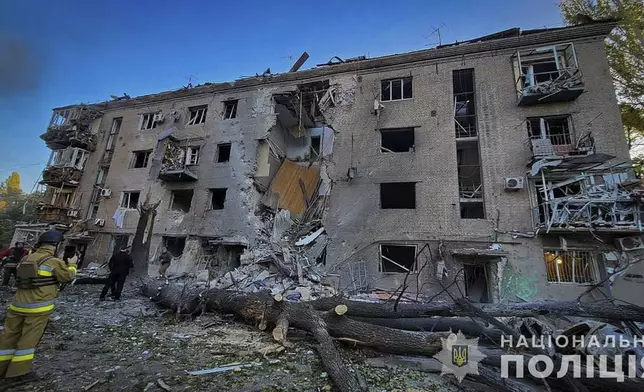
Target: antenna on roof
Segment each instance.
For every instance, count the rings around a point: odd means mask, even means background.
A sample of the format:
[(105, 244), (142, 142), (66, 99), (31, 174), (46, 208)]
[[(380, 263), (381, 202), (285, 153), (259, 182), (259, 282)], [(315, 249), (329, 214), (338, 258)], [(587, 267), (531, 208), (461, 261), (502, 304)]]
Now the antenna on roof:
[(441, 29), (442, 27), (446, 27), (445, 23), (442, 23), (440, 26), (431, 31), (428, 35), (423, 37), (423, 38), (428, 39), (435, 34), (437, 34), (438, 38), (438, 42), (429, 43), (424, 46), (427, 46), (442, 45), (442, 40)]

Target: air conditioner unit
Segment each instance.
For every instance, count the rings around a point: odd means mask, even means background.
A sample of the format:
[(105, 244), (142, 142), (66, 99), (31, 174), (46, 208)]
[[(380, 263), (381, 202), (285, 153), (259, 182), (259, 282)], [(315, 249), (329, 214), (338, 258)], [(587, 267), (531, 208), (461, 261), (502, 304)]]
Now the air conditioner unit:
[(103, 197), (110, 197), (112, 193), (111, 189), (104, 188), (102, 189), (101, 190), (100, 195)]
[(641, 236), (634, 236), (630, 237), (617, 238), (616, 240), (618, 248), (623, 251), (631, 251), (635, 250), (644, 249), (644, 238)]
[(161, 123), (164, 121), (164, 114), (160, 113), (158, 113), (154, 115), (153, 120), (154, 122)]
[(519, 190), (524, 188), (524, 178), (522, 177), (508, 177), (510, 178), (505, 178), (505, 190)]
[(67, 212), (67, 216), (72, 217), (77, 217), (78, 215), (78, 210), (70, 210), (68, 211)]
[(94, 221), (94, 224), (97, 226), (103, 227), (105, 224), (105, 220), (99, 218)]

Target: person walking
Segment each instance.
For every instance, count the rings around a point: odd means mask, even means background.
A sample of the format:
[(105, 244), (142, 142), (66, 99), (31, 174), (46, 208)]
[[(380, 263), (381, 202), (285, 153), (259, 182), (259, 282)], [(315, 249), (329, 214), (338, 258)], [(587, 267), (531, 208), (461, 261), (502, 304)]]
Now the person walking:
[(171, 263), (172, 257), (168, 250), (164, 248), (164, 250), (159, 257), (159, 258), (161, 265), (159, 269), (159, 273), (162, 278), (166, 278), (166, 272), (169, 267)]
[(28, 381), (38, 378), (31, 370), (36, 348), (39, 343), (54, 307), (54, 302), (59, 290), (59, 284), (72, 281), (76, 277), (77, 268), (71, 261), (66, 265), (64, 261), (55, 256), (57, 246), (63, 239), (63, 233), (54, 229), (40, 235), (38, 249), (19, 263), (17, 267), (17, 292), (7, 311), (4, 326), (4, 332), (0, 334), (0, 379), (4, 378), (19, 381)]
[(108, 265), (110, 272), (106, 285), (104, 286), (99, 298), (102, 302), (104, 300), (109, 289), (115, 301), (120, 299), (121, 294), (125, 281), (130, 270), (134, 268), (133, 259), (129, 254), (127, 248), (122, 248), (119, 253), (114, 254), (109, 260)]
[(11, 278), (11, 276), (16, 276), (16, 268), (21, 259), (29, 254), (29, 250), (25, 248), (23, 242), (16, 242), (14, 247), (8, 249), (0, 253), (0, 260), (2, 260), (2, 265), (4, 270), (3, 275), (2, 286), (8, 286)]

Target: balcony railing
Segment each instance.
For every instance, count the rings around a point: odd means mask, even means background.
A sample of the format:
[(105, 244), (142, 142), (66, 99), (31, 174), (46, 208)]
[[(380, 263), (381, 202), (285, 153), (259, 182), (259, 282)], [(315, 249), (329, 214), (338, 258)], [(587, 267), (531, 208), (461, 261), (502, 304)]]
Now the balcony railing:
[(571, 101), (576, 99), (585, 90), (581, 72), (578, 65), (576, 54), (573, 43), (566, 43), (543, 47), (519, 50), (513, 55), (513, 59), (516, 87), (520, 105), (531, 105)]

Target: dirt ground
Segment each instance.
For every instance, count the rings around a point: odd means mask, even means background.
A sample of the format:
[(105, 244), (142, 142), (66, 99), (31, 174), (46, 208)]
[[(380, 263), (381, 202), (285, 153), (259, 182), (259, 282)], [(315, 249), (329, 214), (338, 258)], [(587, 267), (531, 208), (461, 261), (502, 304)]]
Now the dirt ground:
[[(41, 342), (37, 348), (34, 369), (40, 377), (39, 381), (7, 388), (0, 379), (0, 391), (163, 391), (162, 384), (174, 391), (233, 391), (237, 392), (284, 391), (333, 391), (332, 383), (319, 360), (312, 341), (304, 334), (294, 334), (290, 337), (295, 346), (286, 349), (273, 343), (270, 334), (243, 324), (225, 315), (206, 314), (194, 320), (179, 320), (137, 293), (135, 287), (126, 288), (121, 302), (98, 302), (100, 286), (85, 285), (66, 288), (59, 296), (56, 308)], [(397, 367), (369, 366), (368, 358), (377, 354), (358, 350), (342, 350), (346, 362), (358, 367), (371, 391), (377, 392), (412, 391), (441, 391), (461, 389), (437, 374)], [(235, 370), (215, 374), (189, 375), (187, 371), (213, 368), (236, 363)], [(0, 288), (0, 320), (4, 320), (4, 313), (12, 296), (6, 288)]]

